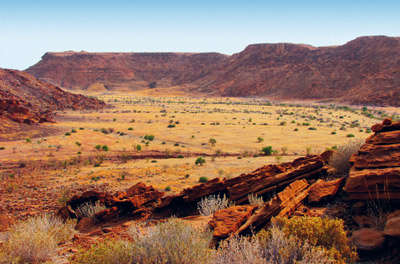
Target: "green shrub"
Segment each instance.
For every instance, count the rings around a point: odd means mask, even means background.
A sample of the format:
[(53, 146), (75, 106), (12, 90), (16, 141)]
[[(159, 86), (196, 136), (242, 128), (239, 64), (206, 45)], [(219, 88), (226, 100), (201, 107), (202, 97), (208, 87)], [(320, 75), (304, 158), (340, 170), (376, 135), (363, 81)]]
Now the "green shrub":
[(309, 127), (308, 130), (317, 130), (317, 128), (313, 127)]
[(177, 156), (177, 158), (182, 159), (184, 158), (184, 156), (180, 154), (180, 155)]
[(208, 181), (208, 178), (204, 176), (202, 176), (199, 178), (199, 182), (202, 183), (204, 183)]
[(258, 137), (257, 140), (259, 143), (263, 142), (265, 140), (261, 137)]
[(201, 165), (201, 167), (204, 163), (205, 165), (205, 159), (202, 157), (198, 157), (195, 162), (196, 165)]
[(147, 133), (144, 137), (144, 139), (146, 139), (150, 141), (154, 140), (155, 136), (153, 135), (147, 135)]
[(294, 131), (299, 131), (299, 129), (297, 128), (295, 128)]
[(355, 249), (351, 249), (347, 238), (343, 220), (315, 217), (301, 217), (295, 216), (289, 219), (284, 217), (274, 218), (272, 221), (274, 225), (281, 229), (287, 237), (293, 236), (298, 238), (302, 241), (305, 241), (312, 246), (325, 248), (333, 258), (339, 263), (344, 263), (355, 262), (358, 258)]
[(263, 147), (261, 151), (263, 152), (265, 156), (271, 156), (274, 152), (273, 148), (271, 147), (273, 146), (265, 146), (267, 147)]
[(76, 129), (72, 129), (71, 132), (72, 133), (77, 133), (77, 130)]
[(4, 146), (0, 146), (0, 150), (4, 150), (6, 148)]
[(332, 131), (331, 134), (334, 135), (338, 133), (336, 131)]
[(165, 191), (171, 191), (171, 187), (170, 186), (166, 186), (165, 189)]
[(67, 132), (66, 131), (65, 136), (70, 136), (71, 134), (71, 132)]
[(97, 150), (100, 150), (102, 146), (98, 144), (98, 146), (97, 144), (94, 148)]
[(355, 137), (355, 135), (353, 134), (347, 134), (346, 137), (352, 138), (350, 137)]
[(170, 124), (166, 127), (169, 128), (175, 128), (177, 126), (174, 124)]
[(104, 151), (108, 151), (109, 149), (107, 145), (104, 145), (100, 148)]
[(139, 145), (136, 145), (135, 149), (137, 149), (135, 150), (139, 152), (142, 148), (141, 145), (137, 144)]
[(129, 127), (128, 130), (133, 130), (133, 127)]
[(26, 143), (31, 143), (32, 142), (30, 138), (26, 138)]

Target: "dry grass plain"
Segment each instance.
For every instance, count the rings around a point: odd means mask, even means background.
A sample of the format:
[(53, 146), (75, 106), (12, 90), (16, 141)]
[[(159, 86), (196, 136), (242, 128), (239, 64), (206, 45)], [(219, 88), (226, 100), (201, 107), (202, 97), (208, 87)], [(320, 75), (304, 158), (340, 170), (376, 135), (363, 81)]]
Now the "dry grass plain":
[[(173, 193), (198, 183), (200, 177), (205, 176), (209, 179), (217, 177), (230, 177), (249, 172), (266, 164), (290, 161), (299, 156), (319, 153), (332, 146), (344, 144), (350, 140), (349, 133), (358, 138), (365, 138), (371, 135), (367, 130), (380, 120), (363, 115), (361, 109), (355, 110), (330, 106), (317, 106), (286, 103), (271, 105), (264, 99), (216, 98), (191, 98), (180, 95), (172, 96), (161, 96), (153, 91), (146, 91), (139, 94), (92, 94), (115, 107), (99, 111), (68, 111), (58, 113), (57, 123), (42, 124), (44, 130), (59, 131), (47, 136), (20, 140), (0, 142), (0, 146), (5, 147), (0, 152), (3, 179), (12, 173), (13, 168), (20, 166), (28, 166), (35, 168), (32, 172), (48, 179), (49, 186), (54, 185), (67, 187), (76, 184), (93, 184), (108, 183), (113, 189), (123, 190), (140, 181), (161, 189), (169, 187)], [(270, 146), (279, 152), (272, 156), (264, 156), (259, 153), (264, 146)], [(206, 162), (203, 166), (195, 165), (195, 159), (200, 156), (204, 156)], [(379, 109), (371, 112), (376, 117), (382, 117), (386, 114)], [(108, 151), (96, 150), (95, 145), (108, 146)], [(154, 135), (154, 140), (144, 139), (145, 135)], [(210, 137), (216, 140), (215, 147), (209, 143)], [(35, 128), (33, 136), (38, 134)], [(137, 150), (139, 144), (142, 150)]]

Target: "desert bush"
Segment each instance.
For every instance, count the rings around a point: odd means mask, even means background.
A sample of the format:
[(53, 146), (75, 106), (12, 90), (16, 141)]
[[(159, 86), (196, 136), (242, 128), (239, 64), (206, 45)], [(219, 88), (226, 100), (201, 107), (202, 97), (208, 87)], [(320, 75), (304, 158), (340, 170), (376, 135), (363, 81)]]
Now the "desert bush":
[(65, 136), (70, 136), (71, 134), (71, 132), (67, 132), (66, 131)]
[(76, 222), (71, 220), (63, 223), (61, 219), (49, 215), (37, 216), (39, 217), (30, 218), (24, 222), (17, 223), (6, 235), (5, 243), (0, 248), (0, 255), (3, 255), (4, 263), (35, 263), (48, 260), (54, 253), (58, 244), (64, 243), (72, 238), (75, 232), (74, 229)]
[(108, 151), (109, 149), (110, 148), (106, 145), (104, 145), (100, 148), (104, 151)]
[(211, 138), (210, 137), (209, 142), (212, 146), (216, 146), (215, 145), (217, 142), (217, 140), (213, 138)]
[(97, 150), (100, 150), (102, 146), (98, 144), (98, 146), (97, 144), (94, 148)]
[(337, 148), (332, 155), (330, 161), (330, 166), (335, 169), (336, 172), (345, 175), (347, 175), (349, 171), (351, 166), (349, 162), (351, 156), (357, 152), (360, 148), (364, 141), (363, 139), (354, 139), (356, 140), (352, 140), (347, 143), (343, 145), (338, 146)]
[(263, 152), (265, 156), (271, 156), (274, 152), (274, 151), (272, 147), (273, 146), (266, 146), (268, 147), (263, 147), (261, 151)]
[(263, 142), (265, 140), (261, 137), (258, 137), (257, 140), (259, 143)]
[(306, 243), (301, 242), (299, 238), (286, 236), (283, 231), (273, 226), (268, 232), (262, 232), (262, 234), (252, 238), (236, 236), (232, 237), (221, 243), (221, 244), (215, 254), (214, 264), (245, 264), (249, 263), (272, 264), (306, 264), (333, 263), (333, 261), (328, 254), (323, 248), (311, 246), (306, 242)]
[(6, 148), (4, 146), (0, 146), (0, 150), (4, 150)]
[(79, 218), (87, 217), (93, 219), (91, 220), (97, 221), (95, 214), (106, 209), (105, 205), (101, 204), (98, 200), (94, 203), (90, 202), (86, 202), (78, 206), (75, 210), (78, 217)]
[(310, 245), (316, 247), (321, 247), (326, 250), (331, 257), (335, 259), (337, 263), (351, 263), (356, 261), (358, 257), (355, 249), (350, 248), (344, 227), (343, 220), (315, 217), (299, 217), (295, 216), (290, 219), (283, 217), (274, 218), (272, 222), (277, 227), (282, 230), (285, 235), (289, 237), (293, 236), (299, 239), (306, 242)]
[(133, 255), (132, 244), (129, 242), (121, 240), (105, 240), (94, 244), (88, 249), (80, 249), (75, 255), (71, 261), (71, 263), (94, 264), (106, 264), (110, 263), (127, 264), (132, 263)]
[(26, 143), (32, 143), (31, 139), (30, 138), (26, 138)]
[(262, 196), (258, 196), (252, 193), (248, 195), (248, 198), (249, 204), (254, 205), (258, 205), (260, 207), (264, 205), (265, 201), (264, 201)]
[(144, 137), (144, 139), (146, 139), (150, 141), (154, 140), (155, 136), (153, 135), (147, 135), (147, 133)]
[(202, 198), (198, 204), (197, 206), (199, 213), (203, 216), (207, 216), (215, 213), (216, 211), (224, 209), (233, 205), (235, 204), (227, 200), (226, 195), (221, 196), (223, 197), (221, 199), (220, 195), (210, 195), (210, 196)]
[(195, 165), (199, 165), (200, 163), (201, 167), (205, 162), (205, 159), (202, 157), (198, 157), (195, 161)]
[(350, 138), (351, 137), (355, 137), (354, 134), (348, 134), (345, 136)]
[(139, 226), (131, 226), (128, 230), (128, 234), (130, 234), (134, 242), (133, 243), (132, 249), (134, 257), (133, 263), (153, 263), (157, 264), (170, 263), (189, 264), (208, 263), (212, 255), (212, 252), (209, 248), (209, 244), (213, 235), (207, 231), (202, 232), (191, 225), (175, 218), (172, 218), (164, 222), (149, 228), (147, 234), (141, 234)]
[(199, 178), (199, 182), (202, 183), (204, 183), (208, 181), (208, 178), (204, 176), (202, 176)]

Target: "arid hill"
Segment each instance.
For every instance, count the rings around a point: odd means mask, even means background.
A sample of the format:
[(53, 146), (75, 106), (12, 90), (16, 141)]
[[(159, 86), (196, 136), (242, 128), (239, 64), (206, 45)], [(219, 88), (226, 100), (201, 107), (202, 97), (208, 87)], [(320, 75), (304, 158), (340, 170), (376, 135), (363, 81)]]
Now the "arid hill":
[(38, 63), (25, 71), (43, 80), (68, 88), (90, 89), (93, 85), (109, 90), (124, 88), (135, 90), (157, 86), (167, 87), (177, 85), (182, 86), (191, 91), (220, 96), (261, 96), (276, 99), (308, 99), (370, 105), (385, 105), (400, 106), (400, 38), (381, 36), (359, 37), (341, 46), (321, 47), (314, 47), (302, 44), (290, 44), (286, 43), (249, 45), (241, 52), (230, 56), (214, 53), (98, 53), (79, 52), (46, 53)]
[(97, 109), (105, 107), (105, 103), (96, 99), (66, 92), (59, 88), (51, 84), (39, 80), (25, 72), (14, 70), (0, 69), (0, 119), (5, 120), (11, 120), (20, 123), (30, 124), (53, 121), (54, 110), (58, 110), (71, 109), (75, 110), (86, 109)]

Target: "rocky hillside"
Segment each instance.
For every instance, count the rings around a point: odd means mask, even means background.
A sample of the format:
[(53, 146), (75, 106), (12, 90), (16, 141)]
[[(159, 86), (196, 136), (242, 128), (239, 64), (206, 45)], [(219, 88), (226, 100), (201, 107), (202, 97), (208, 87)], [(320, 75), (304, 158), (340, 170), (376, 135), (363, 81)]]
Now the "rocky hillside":
[(309, 99), (325, 101), (334, 101), (367, 105), (385, 105), (400, 106), (400, 38), (380, 36), (359, 37), (341, 46), (316, 47), (300, 44), (280, 43), (276, 44), (257, 44), (248, 46), (241, 52), (230, 56), (214, 53), (189, 54), (185, 53), (94, 53), (80, 52), (46, 53), (38, 63), (25, 71), (39, 78), (63, 87), (86, 89), (94, 86), (110, 90), (125, 88), (133, 90), (157, 86), (167, 87), (177, 85), (185, 87), (193, 92), (201, 92), (206, 94), (228, 96), (261, 96), (276, 99)]
[(105, 107), (105, 103), (96, 99), (90, 98), (84, 96), (66, 92), (51, 84), (39, 80), (25, 72), (3, 69), (0, 68), (0, 119), (11, 120), (20, 123), (32, 124), (36, 123), (53, 121), (54, 110), (58, 110), (71, 109), (75, 110), (88, 109), (97, 109)]

